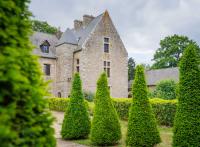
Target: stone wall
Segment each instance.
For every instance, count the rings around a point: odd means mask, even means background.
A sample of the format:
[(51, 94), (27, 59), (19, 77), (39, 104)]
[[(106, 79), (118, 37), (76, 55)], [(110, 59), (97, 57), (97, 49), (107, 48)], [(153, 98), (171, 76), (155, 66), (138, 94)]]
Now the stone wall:
[(54, 96), (56, 93), (56, 81), (55, 83), (56, 79), (56, 59), (51, 58), (47, 58), (41, 57), (40, 60), (41, 69), (43, 72), (44, 64), (50, 64), (50, 76), (48, 76), (44, 75), (45, 80), (49, 80), (51, 81), (49, 85), (49, 92), (53, 94)]
[(73, 54), (74, 50), (78, 47), (76, 45), (68, 44), (63, 44), (57, 47), (56, 48), (57, 64), (56, 62), (57, 70), (56, 68), (57, 73), (56, 80), (56, 89), (57, 95), (59, 91), (60, 92), (62, 97), (68, 97), (70, 94), (71, 85), (73, 73)]
[[(85, 91), (95, 92), (96, 90), (96, 82), (99, 77), (100, 74), (104, 71), (104, 67), (103, 62), (106, 61), (110, 61), (111, 66), (110, 64), (111, 69), (110, 74), (111, 75), (109, 79), (108, 79), (112, 97), (127, 97), (128, 95), (128, 71), (127, 61), (128, 55), (124, 46), (108, 14), (105, 13), (102, 20), (101, 21), (96, 27), (96, 29), (92, 33), (87, 41), (84, 45), (84, 47), (80, 55), (80, 65), (81, 69), (80, 72), (83, 82), (83, 87)], [(103, 46), (104, 37), (109, 37), (110, 39), (110, 52), (108, 53), (104, 53), (104, 44)]]

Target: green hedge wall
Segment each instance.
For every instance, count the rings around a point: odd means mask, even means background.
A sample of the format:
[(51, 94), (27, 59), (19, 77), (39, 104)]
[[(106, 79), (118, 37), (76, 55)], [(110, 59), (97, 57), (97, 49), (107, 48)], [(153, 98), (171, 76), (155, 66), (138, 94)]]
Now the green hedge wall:
[[(154, 113), (157, 120), (158, 125), (173, 126), (173, 121), (175, 116), (177, 100), (167, 100), (157, 98), (149, 99), (152, 106), (152, 109)], [(129, 108), (131, 105), (131, 103), (132, 99), (128, 98), (113, 98), (113, 103), (114, 107), (115, 107), (120, 119), (125, 120), (129, 119), (128, 118)], [(69, 98), (50, 98), (49, 101), (49, 108), (52, 110), (61, 111), (65, 111), (66, 107), (67, 107), (69, 102)], [(88, 107), (91, 115), (93, 114), (94, 103), (92, 102), (87, 103)]]
[(48, 99), (49, 105), (49, 109), (52, 110), (61, 111), (65, 111), (69, 103), (69, 98), (50, 98)]
[[(69, 104), (70, 98), (48, 98), (49, 108), (50, 110), (61, 111), (65, 111), (66, 109)], [(88, 109), (89, 106), (89, 112), (91, 116), (92, 114), (92, 112), (91, 112), (93, 109), (92, 110), (93, 106), (92, 107), (93, 103), (91, 101), (90, 103), (92, 104), (89, 104), (85, 99), (85, 104)]]
[(114, 107), (115, 107), (120, 119), (125, 120), (127, 120), (129, 115), (129, 109), (131, 105), (132, 99), (133, 98), (113, 98), (112, 101), (113, 99), (113, 103)]
[(152, 106), (152, 109), (154, 113), (157, 120), (158, 124), (168, 126), (173, 126), (173, 123), (176, 111), (176, 107), (177, 101), (176, 99), (172, 100), (167, 100), (156, 98), (152, 99), (150, 99), (150, 102)]

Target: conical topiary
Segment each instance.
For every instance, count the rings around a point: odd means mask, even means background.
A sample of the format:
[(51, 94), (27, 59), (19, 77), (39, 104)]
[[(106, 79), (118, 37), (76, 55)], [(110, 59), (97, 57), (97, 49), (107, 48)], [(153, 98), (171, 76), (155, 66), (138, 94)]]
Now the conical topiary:
[(29, 20), (30, 14), (28, 10), (28, 4), (29, 0), (8, 0), (4, 1), (0, 1), (0, 146), (5, 147), (33, 147), (37, 146), (39, 147), (43, 146), (52, 147), (56, 146), (56, 141), (54, 135), (54, 131), (52, 127), (53, 119), (48, 110), (48, 106), (47, 101), (43, 98), (46, 94), (45, 90), (46, 88), (42, 76), (38, 60), (32, 53), (32, 46), (29, 40), (31, 33), (31, 24)]
[(152, 112), (151, 106), (147, 97), (147, 88), (145, 79), (144, 74), (144, 69), (142, 65), (140, 65), (136, 67), (136, 72), (134, 81), (132, 87), (133, 100), (132, 105), (130, 109), (128, 121), (128, 127), (126, 143), (127, 146), (144, 147), (152, 147), (156, 144), (157, 144), (161, 141), (157, 127), (156, 121), (154, 116)]
[(90, 133), (90, 126), (91, 126), (88, 112), (86, 106), (85, 101), (84, 103), (84, 98), (82, 90), (82, 86), (80, 77), (78, 73), (77, 72), (74, 76), (71, 93), (71, 96), (69, 104), (65, 113), (65, 116), (63, 121), (62, 128), (61, 132), (62, 138), (67, 139), (80, 139), (87, 138), (89, 133)]
[(107, 78), (105, 73), (103, 73), (100, 77), (97, 83), (97, 88), (95, 100), (94, 116), (93, 116), (91, 132), (91, 140), (93, 144), (98, 145), (110, 145), (115, 144), (120, 140), (121, 136), (120, 124), (119, 121), (116, 110), (115, 110), (111, 100), (109, 91), (108, 87)]
[(174, 127), (173, 146), (176, 147), (199, 147), (200, 143), (200, 65), (198, 64), (199, 60), (199, 56), (198, 54), (199, 48), (197, 48), (193, 45), (189, 45), (184, 52), (180, 62), (179, 72), (180, 70), (179, 90), (178, 105), (174, 123)]

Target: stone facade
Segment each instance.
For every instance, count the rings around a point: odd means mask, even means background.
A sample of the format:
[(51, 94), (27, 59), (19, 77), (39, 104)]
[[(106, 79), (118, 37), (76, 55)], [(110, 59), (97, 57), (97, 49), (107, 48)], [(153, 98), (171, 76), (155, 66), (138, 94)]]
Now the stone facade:
[[(71, 84), (74, 73), (78, 71), (81, 77), (83, 85), (83, 90), (85, 91), (94, 93), (96, 90), (96, 83), (101, 73), (105, 70), (108, 72), (108, 67), (110, 77), (108, 78), (109, 86), (111, 93), (112, 97), (128, 97), (128, 69), (127, 60), (128, 56), (127, 52), (119, 35), (107, 11), (102, 14), (96, 17), (85, 15), (84, 14), (83, 21), (76, 21), (73, 23), (80, 23), (75, 25), (76, 29), (67, 29), (62, 35), (60, 39), (56, 41), (55, 47), (52, 52), (54, 53), (55, 57), (52, 59), (41, 56), (40, 62), (43, 66), (43, 64), (51, 64), (51, 75), (47, 76), (53, 81), (51, 85), (51, 91), (54, 96), (68, 97), (70, 94)], [(109, 47), (108, 52), (105, 52), (105, 38)]]

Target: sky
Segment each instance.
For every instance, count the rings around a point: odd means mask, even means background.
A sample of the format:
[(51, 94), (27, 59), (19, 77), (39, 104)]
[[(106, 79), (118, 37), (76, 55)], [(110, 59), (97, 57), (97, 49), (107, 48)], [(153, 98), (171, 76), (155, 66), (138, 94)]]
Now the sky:
[(81, 20), (83, 15), (86, 14), (97, 16), (102, 13), (107, 9), (115, 26), (128, 52), (129, 57), (133, 57), (137, 64), (143, 63), (148, 64), (152, 64), (152, 59), (155, 52), (159, 47), (159, 42), (167, 36), (175, 34), (185, 35), (197, 42), (200, 45), (200, 0), (31, 0), (29, 8), (33, 14), (35, 18), (39, 20), (46, 21), (51, 25), (56, 27), (60, 27), (63, 32), (68, 28), (73, 28), (73, 22), (76, 18)]

